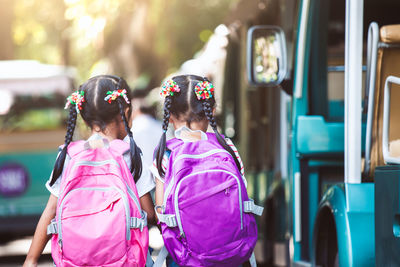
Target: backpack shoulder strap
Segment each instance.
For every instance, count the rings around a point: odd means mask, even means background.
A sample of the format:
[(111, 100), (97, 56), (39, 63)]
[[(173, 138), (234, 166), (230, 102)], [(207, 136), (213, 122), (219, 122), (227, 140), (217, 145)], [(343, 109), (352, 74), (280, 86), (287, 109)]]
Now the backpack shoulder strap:
[(166, 147), (170, 150), (174, 150), (178, 147), (184, 143), (182, 140), (175, 138), (173, 138), (169, 140), (166, 143)]
[(67, 152), (68, 154), (71, 158), (75, 156), (81, 152), (81, 151), (85, 150), (84, 145), (85, 141), (81, 140), (72, 142), (68, 145)]
[(118, 155), (122, 155), (126, 153), (126, 152), (130, 150), (130, 145), (124, 141), (119, 139), (114, 139), (116, 140), (111, 141), (109, 147), (109, 149), (113, 151), (114, 153)]
[(168, 252), (165, 246), (163, 246), (160, 251), (156, 260), (154, 263), (153, 267), (162, 267), (169, 253)]
[[(219, 144), (219, 142), (215, 133), (209, 132), (205, 133), (207, 134), (208, 141)], [(224, 135), (221, 134), (221, 137), (225, 139)]]

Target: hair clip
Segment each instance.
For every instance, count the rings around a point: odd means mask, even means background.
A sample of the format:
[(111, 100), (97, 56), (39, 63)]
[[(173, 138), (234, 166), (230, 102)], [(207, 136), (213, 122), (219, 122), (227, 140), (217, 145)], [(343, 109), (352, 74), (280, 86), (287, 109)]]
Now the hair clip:
[(105, 94), (108, 95), (103, 99), (106, 101), (111, 104), (111, 102), (115, 100), (119, 97), (122, 96), (128, 105), (130, 102), (127, 96), (127, 92), (126, 89), (118, 89), (120, 90), (109, 91)]
[(180, 89), (176, 82), (171, 79), (170, 79), (166, 81), (162, 84), (160, 95), (164, 97), (169, 96), (173, 96), (174, 94), (175, 93), (180, 92)]
[(198, 100), (204, 100), (212, 98), (214, 94), (214, 87), (212, 83), (207, 81), (201, 81), (197, 83), (194, 89)]
[(71, 105), (75, 105), (75, 106), (77, 113), (80, 113), (80, 110), (82, 110), (82, 103), (85, 102), (84, 95), (84, 91), (82, 90), (79, 91), (79, 90), (69, 95), (71, 96), (67, 97), (67, 101), (65, 107), (65, 109), (68, 109)]

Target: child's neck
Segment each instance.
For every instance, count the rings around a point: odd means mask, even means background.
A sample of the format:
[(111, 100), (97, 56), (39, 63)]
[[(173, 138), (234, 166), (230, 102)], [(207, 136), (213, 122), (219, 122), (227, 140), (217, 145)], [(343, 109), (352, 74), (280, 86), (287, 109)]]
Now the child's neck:
[(204, 122), (205, 121), (201, 121), (199, 122), (191, 122), (190, 127), (185, 123), (187, 122), (177, 122), (179, 123), (174, 122), (174, 128), (177, 129), (184, 127), (186, 127), (193, 131), (194, 132), (185, 131), (181, 132), (181, 138), (185, 138), (184, 139), (192, 142), (196, 141), (201, 140), (201, 132), (198, 131), (206, 132), (208, 127), (208, 121)]
[(123, 139), (123, 137), (121, 138), (121, 129), (118, 128), (116, 124), (112, 123), (103, 128), (105, 129), (103, 130), (101, 130), (101, 128), (97, 126), (94, 126), (92, 129), (92, 135), (96, 134), (109, 141), (115, 140), (116, 139)]
[(98, 135), (105, 139), (109, 140), (107, 141), (113, 141), (111, 140), (117, 139), (116, 135), (114, 135), (106, 134), (100, 131), (96, 131), (92, 130), (92, 135)]
[(180, 129), (178, 128), (186, 127), (192, 130), (192, 131), (196, 131), (200, 130), (201, 131), (206, 132), (208, 128), (208, 121), (192, 122), (191, 121), (190, 126), (185, 122), (177, 121), (175, 122), (174, 120), (173, 124), (175, 129)]

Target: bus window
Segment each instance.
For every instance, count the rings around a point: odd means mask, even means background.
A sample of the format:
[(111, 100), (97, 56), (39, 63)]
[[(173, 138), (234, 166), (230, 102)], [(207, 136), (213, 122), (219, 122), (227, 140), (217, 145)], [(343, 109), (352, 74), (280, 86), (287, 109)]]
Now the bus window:
[[(344, 75), (345, 27), (345, 0), (336, 1), (324, 0), (316, 2), (313, 12), (311, 45), (310, 52), (309, 94), (310, 94), (309, 115), (320, 115), (324, 117), (326, 121), (344, 121)], [(365, 79), (365, 69), (363, 69), (363, 83)]]
[(311, 115), (320, 115), (324, 116), (326, 120), (343, 120), (344, 112), (344, 57), (345, 1), (341, 0), (337, 1), (333, 4), (332, 1), (326, 0), (316, 2), (313, 13), (311, 45), (310, 50), (309, 94), (310, 94), (309, 110)]

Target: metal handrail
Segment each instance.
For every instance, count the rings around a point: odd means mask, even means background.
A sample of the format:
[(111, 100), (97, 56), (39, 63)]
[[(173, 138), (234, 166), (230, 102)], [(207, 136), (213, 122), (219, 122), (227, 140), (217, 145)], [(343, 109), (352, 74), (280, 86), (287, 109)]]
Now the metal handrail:
[(363, 30), (363, 13), (359, 10), (363, 10), (364, 0), (346, 0), (345, 39), (345, 77), (344, 81), (345, 89), (345, 115), (344, 119), (345, 131), (345, 154), (344, 160), (345, 164), (344, 181), (348, 184), (357, 184), (361, 183), (361, 132), (362, 127), (361, 123), (362, 81), (362, 48), (363, 38), (362, 34)]
[(367, 56), (367, 69), (365, 87), (368, 94), (367, 118), (366, 135), (365, 150), (365, 154), (364, 175), (368, 175), (370, 170), (371, 160), (371, 154), (372, 132), (372, 127), (374, 115), (375, 89), (376, 75), (377, 61), (377, 57), (379, 38), (379, 28), (377, 22), (372, 22), (369, 27), (368, 33)]

